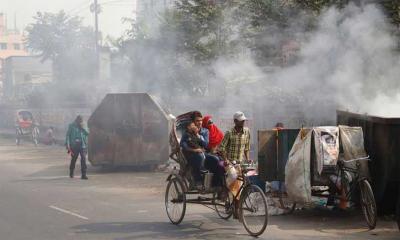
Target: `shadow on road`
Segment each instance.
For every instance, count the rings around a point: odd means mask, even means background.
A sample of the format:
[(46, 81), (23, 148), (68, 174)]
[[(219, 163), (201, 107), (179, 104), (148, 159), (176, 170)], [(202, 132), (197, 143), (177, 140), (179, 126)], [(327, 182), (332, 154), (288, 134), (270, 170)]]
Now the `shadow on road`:
[(133, 234), (134, 235), (115, 239), (121, 240), (140, 239), (144, 238), (149, 239), (161, 239), (165, 238), (180, 239), (217, 239), (221, 238), (238, 239), (242, 239), (248, 235), (244, 234), (236, 234), (237, 228), (235, 227), (219, 227), (218, 229), (212, 228), (205, 228), (203, 221), (194, 221), (183, 223), (177, 226), (167, 222), (116, 222), (85, 224), (72, 227), (75, 231), (76, 234), (113, 234), (111, 233)]

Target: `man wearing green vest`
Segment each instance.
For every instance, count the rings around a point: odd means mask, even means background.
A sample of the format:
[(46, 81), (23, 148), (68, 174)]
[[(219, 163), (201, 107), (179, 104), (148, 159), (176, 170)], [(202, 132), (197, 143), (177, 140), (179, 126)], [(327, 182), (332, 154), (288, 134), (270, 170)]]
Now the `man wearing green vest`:
[(74, 178), (74, 172), (76, 161), (80, 154), (81, 160), (81, 179), (87, 180), (86, 170), (87, 168), (86, 164), (87, 144), (87, 140), (89, 132), (85, 129), (82, 116), (78, 115), (74, 122), (69, 125), (68, 130), (66, 136), (66, 140), (65, 144), (68, 151), (71, 155), (70, 170), (69, 174), (70, 178)]

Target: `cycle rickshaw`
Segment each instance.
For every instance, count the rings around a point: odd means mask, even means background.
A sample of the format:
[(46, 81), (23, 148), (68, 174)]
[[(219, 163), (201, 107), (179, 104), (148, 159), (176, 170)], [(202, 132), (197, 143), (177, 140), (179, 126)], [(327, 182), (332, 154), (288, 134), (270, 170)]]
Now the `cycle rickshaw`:
[(173, 224), (177, 225), (182, 222), (185, 215), (187, 204), (200, 204), (215, 210), (220, 218), (227, 220), (234, 214), (243, 225), (247, 232), (252, 236), (260, 236), (265, 230), (268, 223), (268, 213), (266, 196), (259, 186), (252, 184), (247, 177), (247, 173), (255, 168), (249, 164), (245, 165), (235, 165), (239, 171), (236, 181), (240, 182), (240, 187), (233, 193), (228, 188), (225, 182), (222, 187), (217, 188), (211, 186), (212, 173), (206, 171), (202, 171), (202, 175), (204, 179), (202, 188), (195, 187), (190, 167), (181, 150), (179, 143), (181, 135), (185, 125), (184, 117), (189, 114), (184, 114), (177, 117), (177, 119), (173, 124), (170, 135), (171, 159), (175, 160), (179, 165), (179, 169), (176, 169), (173, 173), (168, 176), (165, 197), (165, 204), (168, 217)]
[(39, 138), (39, 130), (38, 125), (35, 120), (31, 112), (23, 110), (18, 112), (17, 111), (16, 122), (16, 144), (19, 145), (21, 141), (22, 138), (30, 138), (36, 146), (38, 144)]
[(365, 153), (362, 128), (358, 127), (338, 126), (340, 127), (319, 127), (308, 129), (263, 130), (258, 132), (259, 146), (259, 169), (260, 175), (263, 180), (277, 183), (274, 190), (267, 193), (268, 198), (276, 201), (278, 206), (291, 214), (296, 208), (296, 203), (308, 204), (312, 202), (311, 197), (327, 198), (327, 202), (342, 204), (347, 208), (350, 202), (360, 207), (369, 228), (374, 230), (377, 219), (377, 209), (374, 195), (369, 182), (369, 173), (368, 166), (369, 156)]

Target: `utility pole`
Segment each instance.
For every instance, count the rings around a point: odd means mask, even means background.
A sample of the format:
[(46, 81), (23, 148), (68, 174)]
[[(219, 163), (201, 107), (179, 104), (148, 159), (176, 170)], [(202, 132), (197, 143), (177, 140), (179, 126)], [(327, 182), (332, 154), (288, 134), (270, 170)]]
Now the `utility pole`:
[(98, 0), (94, 0), (94, 2), (90, 7), (91, 12), (95, 13), (94, 14), (95, 36), (95, 60), (95, 77), (96, 81), (99, 81), (100, 75), (100, 55), (99, 36), (98, 19), (98, 15), (100, 12), (100, 5), (98, 4)]

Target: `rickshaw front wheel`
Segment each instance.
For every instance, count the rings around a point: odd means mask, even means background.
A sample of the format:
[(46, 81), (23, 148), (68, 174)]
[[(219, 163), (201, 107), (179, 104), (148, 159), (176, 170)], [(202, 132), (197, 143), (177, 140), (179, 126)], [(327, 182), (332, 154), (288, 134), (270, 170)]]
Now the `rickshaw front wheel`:
[(268, 222), (268, 213), (267, 200), (265, 195), (261, 188), (255, 185), (247, 185), (241, 194), (239, 206), (239, 216), (247, 232), (252, 236), (256, 237), (262, 234), (265, 230), (267, 226)]
[(165, 196), (165, 204), (166, 210), (168, 217), (173, 224), (177, 225), (182, 222), (183, 219), (185, 215), (186, 207), (186, 196), (184, 190), (184, 186), (181, 180), (177, 178), (171, 178), (168, 183), (167, 186)]

